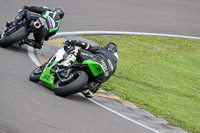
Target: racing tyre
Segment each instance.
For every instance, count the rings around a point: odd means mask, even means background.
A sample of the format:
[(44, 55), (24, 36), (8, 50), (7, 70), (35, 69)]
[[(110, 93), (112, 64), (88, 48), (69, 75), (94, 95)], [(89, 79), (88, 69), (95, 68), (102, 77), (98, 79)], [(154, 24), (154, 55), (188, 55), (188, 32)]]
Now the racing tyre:
[(55, 85), (55, 90), (54, 90), (56, 95), (63, 97), (68, 96), (81, 91), (84, 85), (86, 85), (86, 84), (88, 81), (88, 74), (87, 76), (86, 72), (82, 71), (76, 71), (71, 74), (73, 74), (73, 78), (66, 82), (61, 82), (63, 81), (58, 80)]
[(11, 34), (7, 36), (3, 36), (2, 39), (0, 36), (0, 46), (4, 48), (11, 46), (12, 44), (17, 42), (21, 40), (27, 36), (28, 34), (27, 28), (23, 26), (24, 27), (19, 28), (18, 30)]
[(29, 76), (30, 81), (34, 82), (38, 82), (41, 75), (43, 71), (43, 66), (39, 66), (41, 67), (38, 67), (34, 70), (33, 70)]

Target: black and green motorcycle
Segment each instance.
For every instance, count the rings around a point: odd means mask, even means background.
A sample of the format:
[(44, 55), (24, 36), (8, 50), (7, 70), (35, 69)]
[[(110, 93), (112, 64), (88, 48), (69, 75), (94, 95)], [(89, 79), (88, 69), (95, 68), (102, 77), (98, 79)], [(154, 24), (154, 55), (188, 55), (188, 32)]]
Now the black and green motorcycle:
[(96, 80), (94, 78), (101, 74), (104, 73), (103, 67), (98, 63), (94, 61), (90, 60), (86, 60), (80, 63), (77, 59), (74, 63), (74, 64), (67, 68), (59, 65), (61, 63), (66, 59), (68, 55), (67, 51), (69, 51), (75, 47), (73, 46), (69, 46), (67, 47), (61, 47), (47, 62), (33, 70), (30, 75), (29, 78), (31, 81), (36, 82), (40, 81), (41, 82), (46, 86), (51, 89), (58, 95), (63, 97), (67, 96), (89, 89), (93, 87), (91, 83)]

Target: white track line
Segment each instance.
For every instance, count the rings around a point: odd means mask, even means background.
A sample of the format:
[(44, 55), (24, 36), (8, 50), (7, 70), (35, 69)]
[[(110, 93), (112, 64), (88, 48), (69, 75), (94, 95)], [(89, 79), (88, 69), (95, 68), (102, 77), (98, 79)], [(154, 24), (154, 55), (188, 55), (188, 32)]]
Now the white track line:
[[(74, 32), (60, 32), (58, 33), (54, 36), (51, 39), (55, 38), (68, 36), (73, 35), (147, 35), (154, 36), (171, 37), (185, 38), (190, 39), (200, 39), (200, 37), (185, 36), (179, 35), (164, 34), (152, 33), (136, 32), (126, 32), (110, 31), (78, 31)], [(136, 121), (121, 114), (120, 113), (113, 110), (96, 101), (92, 99), (89, 99), (89, 101), (90, 101), (116, 114), (134, 123), (139, 125), (156, 133), (160, 133), (160, 132), (147, 126)], [(36, 56), (34, 52), (34, 49), (28, 46), (28, 54), (29, 56), (36, 65), (39, 66), (41, 65)]]
[(110, 111), (115, 114), (130, 121), (134, 123), (147, 129), (156, 133), (160, 133), (160, 132), (154, 129), (147, 126), (136, 121), (122, 114), (121, 114), (118, 112), (114, 110), (109, 108), (110, 107), (107, 107), (104, 105), (98, 102), (93, 99), (87, 99), (90, 101), (100, 106), (109, 111)]
[(27, 46), (27, 49), (29, 57), (31, 58), (34, 63), (38, 66), (42, 65), (41, 64), (38, 60), (38, 59), (33, 48), (29, 46)]
[(52, 40), (53, 38), (62, 37), (73, 35), (146, 35), (155, 36), (170, 37), (184, 38), (191, 39), (200, 39), (200, 37), (187, 36), (179, 35), (165, 34), (153, 33), (137, 32), (131, 32), (115, 31), (76, 31), (74, 32), (61, 32), (57, 33), (54, 37), (53, 35)]

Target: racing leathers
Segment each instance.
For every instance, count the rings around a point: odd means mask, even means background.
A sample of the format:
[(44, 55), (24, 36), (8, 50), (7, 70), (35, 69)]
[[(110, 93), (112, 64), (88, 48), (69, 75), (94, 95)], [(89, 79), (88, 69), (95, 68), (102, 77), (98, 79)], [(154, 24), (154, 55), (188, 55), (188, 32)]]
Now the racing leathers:
[[(72, 53), (71, 51), (71, 59), (65, 60), (63, 64), (69, 65), (69, 62), (72, 62), (71, 63), (77, 59), (78, 61), (82, 62), (86, 60), (92, 60), (100, 64), (102, 67), (104, 71), (105, 72), (101, 74), (96, 77), (95, 78), (95, 83), (99, 84), (96, 87), (89, 90), (93, 92), (93, 93), (97, 92), (101, 84), (102, 83), (107, 81), (116, 70), (117, 66), (118, 56), (116, 52), (111, 50), (108, 50), (102, 47), (98, 46), (93, 46), (87, 43), (79, 41), (69, 40), (68, 43), (74, 43), (74, 45), (79, 47), (77, 51), (77, 47)], [(85, 92), (82, 92), (85, 96), (89, 98), (92, 97), (91, 94), (88, 94), (87, 90), (85, 94)], [(74, 58), (75, 55), (76, 58)], [(72, 56), (73, 54), (74, 56)]]
[(104, 71), (105, 72), (96, 77), (96, 82), (102, 83), (107, 81), (116, 70), (117, 66), (117, 57), (113, 54), (115, 54), (115, 52), (108, 50), (104, 49), (103, 47), (97, 46), (93, 46), (89, 45), (91, 46), (87, 49), (80, 49), (77, 55), (77, 59), (81, 61), (81, 62), (85, 60), (92, 60), (99, 63), (102, 67)]
[(41, 25), (42, 26), (35, 30), (34, 29), (33, 35), (34, 33), (34, 38), (35, 40), (28, 39), (24, 40), (24, 43), (28, 43), (29, 45), (39, 49), (42, 47), (44, 40), (46, 41), (52, 36), (56, 34), (56, 33), (59, 29), (60, 25), (60, 21), (61, 19), (58, 13), (54, 12), (50, 9), (47, 7), (28, 6), (24, 6), (22, 10), (20, 10), (18, 14), (14, 19), (14, 20), (10, 22), (9, 21), (7, 25), (9, 26), (11, 24), (19, 21), (23, 19), (24, 18), (26, 18), (26, 20), (31, 21), (31, 20), (38, 21)]

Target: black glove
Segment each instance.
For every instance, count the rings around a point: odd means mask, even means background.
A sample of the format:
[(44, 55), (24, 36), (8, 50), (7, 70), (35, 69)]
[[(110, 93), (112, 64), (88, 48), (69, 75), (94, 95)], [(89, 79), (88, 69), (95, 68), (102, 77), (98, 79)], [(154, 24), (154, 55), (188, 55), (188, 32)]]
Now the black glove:
[(91, 46), (87, 43), (82, 41), (76, 41), (74, 45), (80, 47), (84, 49), (87, 49)]
[(76, 46), (80, 47), (84, 49), (87, 49), (91, 46), (87, 43), (82, 41), (72, 40), (67, 40), (65, 43), (65, 45), (70, 46)]
[(63, 43), (67, 46), (74, 46), (76, 42), (76, 40), (68, 40)]
[(27, 9), (28, 6), (24, 5), (22, 9)]

